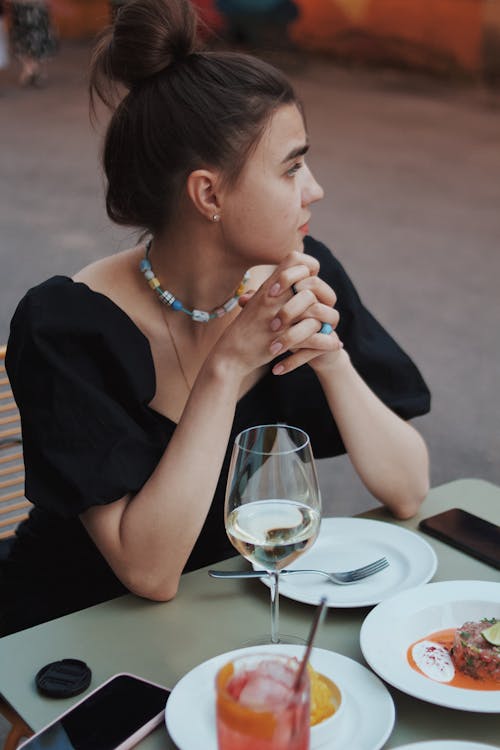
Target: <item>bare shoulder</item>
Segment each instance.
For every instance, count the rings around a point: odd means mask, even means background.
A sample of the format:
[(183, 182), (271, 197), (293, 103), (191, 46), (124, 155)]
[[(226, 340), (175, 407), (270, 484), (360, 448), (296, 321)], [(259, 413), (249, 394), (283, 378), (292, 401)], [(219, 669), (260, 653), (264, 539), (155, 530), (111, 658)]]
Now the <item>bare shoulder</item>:
[(149, 321), (149, 313), (150, 293), (139, 270), (140, 262), (144, 255), (145, 250), (143, 244), (101, 259), (85, 267), (73, 277), (73, 281), (83, 283), (93, 291), (104, 295), (127, 314), (146, 337), (151, 338), (151, 327)]
[(98, 260), (86, 266), (73, 276), (73, 281), (84, 283), (94, 291), (111, 296), (125, 284), (129, 283), (131, 272), (131, 268), (138, 264), (143, 251), (142, 247), (138, 246)]
[(101, 259), (85, 267), (73, 277), (73, 281), (84, 283), (93, 291), (101, 294), (107, 297), (125, 312), (147, 336), (147, 328), (144, 324), (148, 317), (144, 313), (144, 305), (145, 289), (139, 269), (140, 261), (144, 254), (144, 248), (141, 244), (132, 248)]

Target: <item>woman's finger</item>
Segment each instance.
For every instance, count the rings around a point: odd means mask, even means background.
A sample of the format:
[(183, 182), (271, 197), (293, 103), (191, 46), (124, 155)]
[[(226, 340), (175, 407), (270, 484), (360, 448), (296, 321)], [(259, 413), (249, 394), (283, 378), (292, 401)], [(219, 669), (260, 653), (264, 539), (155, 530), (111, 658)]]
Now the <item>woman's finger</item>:
[(285, 293), (290, 291), (292, 285), (309, 277), (318, 273), (319, 269), (319, 264), (316, 259), (303, 253), (293, 252), (279, 264), (264, 285), (268, 293), (272, 297), (277, 297)]
[[(325, 353), (317, 350), (318, 349), (301, 348), (281, 360), (273, 366), (272, 371), (274, 375), (284, 375), (289, 373), (305, 364), (310, 362)], [(337, 340), (337, 347), (332, 350), (333, 356), (337, 356), (342, 351), (343, 347), (342, 343)]]
[(291, 291), (294, 295), (298, 296), (309, 291), (312, 292), (319, 301), (331, 307), (335, 306), (337, 299), (337, 297), (333, 289), (322, 279), (317, 276), (309, 276), (292, 285)]
[(251, 298), (255, 295), (256, 291), (257, 290), (248, 290), (238, 298), (238, 303), (241, 308), (244, 308)]
[(339, 340), (337, 335), (333, 330), (333, 326), (330, 334), (320, 333), (323, 323), (313, 318), (306, 318), (283, 330), (270, 344), (269, 350), (272, 355), (275, 356), (288, 350), (291, 351), (301, 348), (309, 348), (323, 351), (333, 351), (339, 348)]
[(303, 319), (312, 318), (323, 323), (329, 323), (333, 328), (337, 327), (340, 317), (338, 311), (334, 308), (319, 302), (310, 290), (306, 290), (300, 294), (291, 298), (279, 311), (275, 319), (271, 320), (271, 329), (276, 331), (289, 326)]

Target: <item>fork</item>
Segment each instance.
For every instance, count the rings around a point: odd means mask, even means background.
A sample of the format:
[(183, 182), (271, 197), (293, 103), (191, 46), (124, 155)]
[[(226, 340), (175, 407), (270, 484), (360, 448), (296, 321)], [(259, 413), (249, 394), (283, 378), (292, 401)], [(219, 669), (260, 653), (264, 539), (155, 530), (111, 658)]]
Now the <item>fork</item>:
[[(321, 575), (327, 578), (330, 582), (341, 585), (346, 585), (355, 583), (365, 578), (373, 575), (383, 570), (389, 566), (389, 562), (385, 556), (371, 563), (355, 569), (344, 571), (329, 572), (313, 569), (285, 569), (280, 571), (280, 575), (305, 574), (312, 574)], [(225, 571), (210, 569), (207, 574), (214, 578), (261, 578), (269, 574), (264, 570), (241, 571)]]

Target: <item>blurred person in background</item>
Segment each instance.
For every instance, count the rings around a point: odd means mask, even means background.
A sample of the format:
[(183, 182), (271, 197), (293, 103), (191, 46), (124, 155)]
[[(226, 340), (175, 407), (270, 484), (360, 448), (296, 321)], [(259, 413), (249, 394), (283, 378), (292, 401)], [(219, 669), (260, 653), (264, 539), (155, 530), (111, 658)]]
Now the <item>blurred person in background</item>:
[(21, 67), (19, 82), (21, 86), (39, 86), (46, 82), (46, 73), (44, 69), (44, 63), (46, 59), (55, 54), (57, 47), (56, 37), (52, 26), (48, 3), (44, 0), (10, 0), (10, 33), (13, 52), (20, 63)]
[(5, 18), (5, 9), (3, 0), (0, 0), (0, 70), (6, 68), (9, 63), (9, 57), (8, 36), (6, 31)]
[(270, 45), (287, 46), (290, 41), (287, 31), (288, 25), (298, 17), (298, 9), (293, 0), (215, 0), (217, 10), (224, 16), (227, 26), (227, 32), (230, 42), (257, 48)]

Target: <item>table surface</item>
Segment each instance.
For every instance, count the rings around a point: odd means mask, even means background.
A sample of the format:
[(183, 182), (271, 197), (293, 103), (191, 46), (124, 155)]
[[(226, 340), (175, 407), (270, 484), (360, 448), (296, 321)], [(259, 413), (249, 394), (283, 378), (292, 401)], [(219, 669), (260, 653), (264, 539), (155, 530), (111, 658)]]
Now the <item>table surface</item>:
[[(83, 659), (92, 669), (91, 690), (116, 672), (130, 672), (171, 687), (190, 669), (209, 658), (236, 648), (269, 628), (269, 590), (258, 580), (215, 581), (209, 578), (205, 568), (183, 575), (177, 597), (169, 603), (155, 603), (129, 595), (0, 639), (0, 692), (34, 730), (40, 729), (81, 697), (58, 701), (39, 696), (34, 685), (34, 674), (46, 663), (64, 658)], [(455, 738), (480, 741), (500, 748), (500, 715), (456, 711), (418, 700), (388, 686), (396, 705), (396, 722), (391, 736), (384, 746), (387, 750), (411, 742), (435, 739)], [(382, 507), (366, 513), (364, 517), (390, 522), (415, 531), (421, 519), (452, 507), (460, 507), (500, 525), (500, 487), (478, 479), (461, 479), (432, 489), (417, 515), (408, 521), (397, 521)], [(360, 627), (370, 608), (331, 609), (316, 639), (316, 646), (343, 654), (365, 665), (359, 645)], [(500, 571), (430, 537), (424, 535), (438, 555), (438, 569), (432, 581), (455, 580), (500, 581)], [(282, 597), (280, 603), (281, 631), (306, 638), (310, 627), (313, 611), (312, 607)], [(168, 750), (175, 747), (162, 725), (140, 743), (140, 750)], [(246, 568), (248, 564), (237, 556), (216, 566), (222, 568)]]

